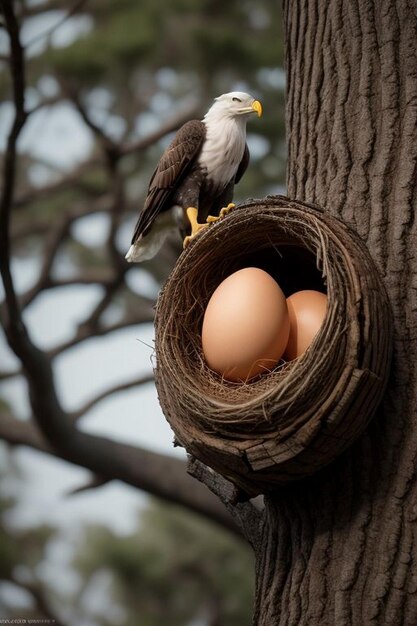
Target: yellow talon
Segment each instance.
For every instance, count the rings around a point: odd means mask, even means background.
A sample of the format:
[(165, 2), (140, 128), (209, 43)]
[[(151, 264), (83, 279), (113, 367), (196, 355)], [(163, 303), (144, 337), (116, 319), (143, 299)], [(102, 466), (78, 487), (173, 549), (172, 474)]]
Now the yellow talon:
[(190, 242), (200, 231), (209, 226), (209, 224), (213, 223), (224, 217), (231, 209), (235, 207), (235, 203), (230, 203), (226, 206), (221, 209), (218, 217), (209, 215), (207, 218), (206, 223), (202, 224), (197, 221), (198, 215), (198, 209), (194, 207), (189, 207), (185, 210), (191, 226), (191, 234), (185, 237), (183, 243), (183, 248), (186, 248)]
[(219, 216), (210, 216), (210, 214), (207, 218), (207, 223), (212, 223), (217, 221), (225, 216), (231, 209), (235, 207), (235, 203), (230, 203), (225, 207), (223, 207), (220, 211)]
[(208, 227), (208, 223), (201, 224), (197, 222), (198, 213), (198, 209), (194, 207), (187, 207), (186, 213), (191, 225), (191, 235), (185, 237), (183, 244), (184, 249), (196, 235), (203, 229)]
[(219, 214), (219, 217), (223, 217), (227, 214), (228, 214), (230, 210), (234, 208), (236, 205), (233, 203), (229, 203), (227, 206), (222, 208)]

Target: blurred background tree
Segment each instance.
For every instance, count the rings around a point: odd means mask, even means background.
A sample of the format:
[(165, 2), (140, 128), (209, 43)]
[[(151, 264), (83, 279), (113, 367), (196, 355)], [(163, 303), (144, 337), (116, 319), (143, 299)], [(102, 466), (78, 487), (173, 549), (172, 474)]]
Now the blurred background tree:
[(86, 530), (85, 541), (81, 546), (75, 562), (86, 584), (99, 573), (108, 573), (113, 581), (114, 602), (125, 610), (126, 618), (123, 623), (129, 626), (136, 626), (140, 616), (140, 623), (148, 626), (196, 624), (239, 626), (250, 625), (253, 602), (253, 556), (248, 546), (243, 546), (238, 539), (230, 537), (199, 517), (174, 507), (153, 503), (141, 516), (137, 531), (122, 539), (106, 528), (91, 527)]
[(75, 549), (66, 575), (71, 574), (74, 581), (70, 589), (58, 589), (47, 583), (42, 571), (52, 544), (60, 539), (58, 527), (44, 525), (16, 530), (7, 518), (16, 498), (3, 496), (0, 500), (0, 578), (3, 588), (2, 617), (55, 620), (57, 626), (66, 623), (82, 624), (86, 623), (136, 625), (156, 626), (168, 623), (172, 626), (200, 623), (212, 626), (223, 623), (233, 626), (250, 625), (253, 590), (253, 559), (250, 548), (194, 514), (152, 501), (136, 521), (134, 533), (121, 537), (105, 526), (87, 524)]
[[(76, 563), (86, 585), (100, 571), (111, 572), (109, 594), (121, 608), (118, 615), (94, 611), (94, 584), (84, 614), (77, 612), (78, 594), (54, 590), (45, 578), (40, 588), (35, 565), (47, 560), (53, 535), (65, 544), (64, 532), (25, 528), (31, 539), (32, 552), (17, 531), (19, 515), (14, 498), (2, 507), (2, 521), (0, 551), (5, 554), (0, 599), (8, 599), (0, 610), (6, 617), (23, 616), (21, 600), (11, 589), (13, 585), (32, 598), (24, 615), (50, 615), (69, 624), (214, 625), (249, 623), (253, 569), (245, 545), (231, 535), (239, 532), (219, 502), (203, 486), (187, 476), (184, 457), (133, 444), (127, 420), (121, 432), (110, 439), (101, 416), (114, 395), (127, 396), (129, 389), (139, 392), (134, 406), (138, 414), (148, 405), (140, 400), (152, 384), (152, 370), (140, 363), (126, 371), (126, 347), (111, 354), (106, 340), (131, 328), (133, 336), (152, 341), (153, 306), (158, 291), (181, 250), (180, 239), (169, 240), (158, 257), (137, 267), (126, 264), (123, 257), (155, 163), (177, 128), (189, 118), (202, 117), (215, 95), (234, 89), (246, 90), (262, 99), (265, 115), (247, 128), (252, 164), (236, 191), (237, 200), (282, 191), (285, 167), (284, 120), (284, 81), (280, 16), (273, 0), (219, 2), (215, 0), (118, 0), (80, 0), (73, 3), (62, 0), (3, 0), (0, 36), (0, 146), (2, 153), (2, 207), (6, 208), (8, 191), (14, 186), (11, 223), (12, 269), (23, 319), (34, 342), (43, 349), (32, 361), (18, 344), (14, 352), (2, 345), (3, 401), (0, 407), (0, 436), (5, 441), (1, 453), (12, 447), (12, 458), (25, 459), (25, 476), (30, 475), (32, 456), (21, 457), (16, 450), (23, 446), (87, 469), (81, 486), (71, 490), (87, 499), (101, 487), (116, 479), (197, 512), (228, 529), (212, 528), (166, 506), (154, 505), (142, 513), (134, 531), (122, 538), (110, 529), (89, 528), (67, 548), (78, 553)], [(26, 118), (17, 145), (17, 158), (7, 142), (15, 110), (12, 88), (23, 93), (23, 72), (15, 60), (10, 74), (9, 53), (20, 37), (24, 52)], [(102, 364), (81, 365), (83, 346), (92, 344), (103, 347), (111, 362), (110, 383), (96, 391), (95, 377)], [(78, 400), (76, 385), (67, 383), (77, 376), (74, 365), (65, 385), (61, 378), (62, 362), (77, 353), (77, 368), (85, 372)], [(153, 431), (162, 417), (151, 412), (142, 416), (146, 430)], [(6, 338), (13, 343), (15, 321), (3, 316)], [(70, 309), (75, 311), (57, 340), (55, 331)], [(8, 37), (13, 11), (21, 34)], [(49, 311), (41, 325), (34, 312), (41, 306)], [(113, 411), (113, 422), (125, 421), (124, 409)], [(81, 288), (88, 290), (88, 304), (78, 296)], [(21, 576), (30, 558), (32, 573)]]

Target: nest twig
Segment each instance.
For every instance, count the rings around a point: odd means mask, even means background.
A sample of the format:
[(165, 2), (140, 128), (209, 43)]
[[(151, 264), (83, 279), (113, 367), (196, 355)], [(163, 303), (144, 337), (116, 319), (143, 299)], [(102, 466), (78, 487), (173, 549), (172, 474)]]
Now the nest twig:
[[(161, 406), (178, 439), (187, 451), (231, 480), (252, 495), (269, 491), (276, 485), (311, 474), (338, 456), (364, 429), (375, 411), (385, 387), (391, 347), (391, 315), (386, 293), (376, 268), (363, 242), (340, 221), (311, 206), (276, 196), (241, 205), (198, 237), (181, 256), (160, 295), (156, 315), (156, 380)], [(245, 384), (227, 382), (210, 370), (204, 361), (201, 345), (201, 327), (206, 306), (215, 288), (231, 273), (247, 266), (261, 267), (274, 276), (287, 295), (301, 289), (317, 289), (328, 292), (327, 315), (319, 332), (305, 354), (290, 363), (281, 363), (274, 369)]]

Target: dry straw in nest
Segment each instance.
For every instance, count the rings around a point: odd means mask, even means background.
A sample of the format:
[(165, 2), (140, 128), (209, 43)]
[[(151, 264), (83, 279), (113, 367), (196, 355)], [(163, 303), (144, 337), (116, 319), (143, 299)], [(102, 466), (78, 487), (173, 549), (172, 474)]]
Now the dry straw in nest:
[[(387, 377), (391, 342), (391, 316), (385, 289), (364, 243), (341, 222), (311, 206), (277, 196), (249, 202), (233, 210), (229, 215), (200, 234), (181, 256), (160, 295), (156, 313), (156, 380), (161, 406), (179, 441), (189, 453), (227, 477), (251, 495), (268, 492), (277, 485), (309, 475), (333, 460), (363, 431), (376, 409), (382, 395)], [(305, 354), (288, 364), (281, 362), (273, 371), (245, 384), (227, 382), (210, 370), (204, 361), (201, 345), (201, 326), (206, 306), (215, 288), (231, 273), (249, 265), (265, 269), (277, 280), (286, 295), (302, 289), (315, 289), (328, 292), (327, 314), (321, 329)]]

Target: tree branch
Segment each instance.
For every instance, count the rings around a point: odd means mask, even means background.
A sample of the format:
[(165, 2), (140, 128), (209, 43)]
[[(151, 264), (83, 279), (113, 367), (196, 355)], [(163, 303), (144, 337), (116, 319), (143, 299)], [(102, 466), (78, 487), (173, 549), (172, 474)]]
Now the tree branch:
[[(107, 193), (101, 195), (91, 202), (84, 203), (82, 202), (69, 209), (66, 215), (70, 226), (79, 219), (97, 213), (109, 213), (111, 197)], [(51, 225), (51, 217), (38, 219), (31, 217), (13, 226), (12, 224), (11, 236), (13, 240), (17, 241), (26, 237), (46, 233), (50, 231)]]
[(97, 477), (102, 481), (119, 480), (156, 496), (185, 507), (205, 516), (241, 537), (239, 529), (225, 508), (218, 499), (207, 491), (206, 487), (187, 475), (187, 467), (185, 462), (179, 459), (79, 431), (72, 427), (68, 428), (68, 423), (54, 424), (50, 431), (62, 431), (62, 437), (67, 437), (67, 441), (60, 440), (58, 446), (53, 446), (41, 436), (34, 422), (17, 420), (7, 415), (2, 415), (0, 419), (0, 437), (13, 446), (27, 446), (52, 455), (90, 470)]
[(104, 130), (93, 121), (90, 116), (87, 109), (82, 102), (78, 92), (68, 84), (61, 80), (61, 86), (63, 91), (78, 112), (85, 123), (99, 140), (107, 157), (113, 160), (117, 159), (119, 156), (119, 152), (117, 144), (106, 134)]
[(42, 435), (33, 420), (20, 420), (15, 418), (8, 414), (3, 412), (0, 416), (0, 438), (12, 446), (26, 446), (48, 454), (54, 454), (52, 447)]
[(115, 267), (119, 269), (121, 273), (125, 271), (126, 266), (126, 262), (123, 257), (119, 252), (116, 245), (116, 236), (125, 202), (123, 184), (123, 178), (118, 165), (120, 154), (120, 147), (105, 133), (104, 129), (97, 125), (92, 119), (87, 109), (82, 102), (78, 92), (63, 82), (63, 89), (70, 99), (81, 116), (86, 125), (91, 129), (100, 142), (104, 153), (113, 195), (113, 199), (112, 206), (110, 210), (111, 220), (111, 225), (107, 245), (109, 252), (110, 259)]
[(57, 279), (53, 279), (48, 276), (42, 276), (33, 287), (23, 294), (20, 299), (22, 307), (24, 308), (31, 304), (41, 291), (43, 291), (70, 286), (75, 285), (98, 285), (106, 288), (113, 284), (114, 280), (114, 276), (110, 272), (98, 270), (90, 270), (69, 278)]
[[(69, 188), (78, 188), (89, 193), (96, 191), (83, 180), (83, 176), (94, 167), (98, 167), (103, 165), (103, 161), (96, 158), (90, 158), (77, 167), (69, 173), (64, 175), (58, 180), (50, 183), (41, 188), (33, 188), (26, 191), (14, 199), (13, 206), (16, 208), (22, 208), (35, 197), (37, 199), (42, 199), (47, 197), (51, 194)], [(144, 137), (132, 142), (117, 147), (116, 152), (120, 157), (126, 156), (136, 152), (144, 151), (168, 134), (178, 129), (180, 126), (191, 118), (198, 114), (199, 107), (193, 106), (174, 116), (154, 132)]]
[(115, 277), (112, 283), (108, 284), (105, 289), (102, 297), (96, 306), (92, 311), (89, 316), (79, 327), (80, 331), (84, 328), (91, 329), (95, 328), (99, 325), (101, 317), (111, 302), (115, 294), (123, 282), (125, 271), (123, 273)]
[(18, 196), (13, 200), (13, 208), (22, 208), (34, 199), (39, 200), (44, 199), (53, 193), (64, 190), (68, 188), (72, 189), (77, 188), (88, 193), (97, 193), (95, 189), (86, 183), (83, 178), (87, 172), (95, 167), (102, 166), (102, 162), (95, 158), (88, 159), (67, 174), (63, 175), (60, 179), (50, 183), (40, 188), (31, 188)]
[(20, 41), (18, 24), (10, 0), (1, 0), (0, 5), (2, 9), (10, 39), (11, 52), (10, 59), (10, 71), (13, 82), (13, 96), (15, 107), (14, 120), (8, 138), (3, 170), (3, 190), (0, 197), (0, 267), (8, 308), (6, 314), (9, 318), (9, 323), (13, 318), (20, 319), (20, 313), (11, 275), (9, 262), (10, 254), (10, 242), (9, 238), (10, 220), (10, 209), (14, 190), (16, 171), (15, 163), (16, 157), (16, 146), (18, 137), (26, 120), (26, 114), (24, 106), (24, 92), (25, 84), (23, 51)]
[(7, 380), (13, 378), (22, 374), (21, 370), (11, 370), (9, 371), (0, 371), (0, 381)]
[(165, 122), (162, 126), (152, 133), (144, 137), (120, 147), (120, 155), (123, 156), (147, 149), (168, 134), (176, 130), (187, 121), (198, 115), (200, 108), (197, 104), (194, 104)]
[(68, 233), (71, 221), (69, 214), (62, 216), (55, 228), (50, 231), (45, 243), (42, 267), (39, 277), (36, 283), (21, 299), (22, 306), (25, 307), (29, 305), (42, 290), (52, 286), (50, 277), (51, 269), (60, 245)]
[(99, 488), (109, 483), (110, 481), (94, 474), (91, 479), (87, 482), (83, 484), (68, 491), (65, 495), (72, 496), (77, 495), (84, 492)]
[[(4, 329), (8, 344), (22, 363), (22, 371), (29, 386), (29, 397), (34, 419), (42, 435), (38, 433), (33, 423), (8, 423), (2, 418), (0, 422), (4, 437), (15, 445), (22, 443), (48, 451), (71, 463), (84, 467), (105, 480), (118, 479), (169, 501), (181, 504), (237, 532), (235, 523), (218, 499), (208, 493), (206, 487), (198, 483), (186, 474), (184, 462), (179, 460), (80, 431), (75, 427), (74, 422), (64, 410), (57, 395), (50, 355), (40, 350), (31, 340), (23, 321), (10, 270), (10, 216), (15, 182), (16, 160), (16, 141), (26, 118), (24, 107), (24, 80), (23, 51), (20, 43), (18, 26), (11, 0), (0, 0), (11, 41), (11, 63), (15, 109), (14, 121), (8, 139), (3, 176), (3, 189), (0, 200), (0, 269), (5, 291), (5, 311)], [(71, 345), (87, 337), (84, 328), (79, 336), (70, 341)], [(96, 334), (109, 332), (109, 328), (96, 330)], [(117, 213), (116, 193), (112, 210)], [(16, 433), (20, 429), (20, 441)], [(121, 326), (126, 327), (126, 319)]]
[(76, 422), (100, 402), (106, 398), (114, 394), (136, 387), (144, 385), (149, 383), (154, 382), (154, 374), (148, 374), (134, 379), (121, 384), (115, 385), (105, 390), (87, 402), (77, 410), (70, 414), (72, 419)]
[(47, 353), (50, 358), (53, 358), (89, 339), (109, 334), (128, 327), (153, 322), (154, 314), (152, 306), (147, 305), (134, 314), (125, 317), (116, 323), (106, 326), (97, 326), (93, 328), (89, 328), (84, 323), (80, 324), (79, 330), (73, 338), (56, 346)]
[(38, 103), (38, 104), (34, 106), (27, 112), (28, 116), (32, 115), (43, 108), (46, 108), (54, 105), (59, 103), (63, 100), (63, 96), (59, 92), (59, 94), (45, 98)]
[[(221, 500), (246, 538), (256, 551), (260, 543), (262, 526), (264, 517), (262, 512), (247, 500), (246, 494), (236, 487), (229, 481), (193, 457), (189, 457), (187, 468), (188, 473), (209, 488), (211, 492)], [(241, 499), (246, 499), (243, 503)]]
[[(63, 626), (63, 623), (54, 612), (51, 607), (46, 595), (40, 583), (32, 581), (22, 581), (15, 576), (11, 575), (8, 580), (17, 587), (18, 587), (29, 593), (32, 597), (35, 603), (36, 608), (39, 613), (48, 620), (53, 623), (53, 626)], [(29, 620), (18, 620), (25, 623)], [(12, 622), (15, 620), (10, 620), (8, 621)]]
[[(152, 303), (145, 302), (143, 308), (133, 314), (125, 316), (122, 320), (107, 326), (102, 326), (98, 325), (93, 328), (86, 325), (86, 321), (80, 324), (78, 332), (71, 339), (56, 346), (47, 352), (47, 356), (52, 359), (70, 349), (90, 339), (97, 337), (106, 335), (131, 326), (152, 323), (154, 318)], [(15, 370), (13, 371), (6, 371), (0, 372), (0, 380), (6, 380), (23, 374), (22, 370)]]
[(81, 9), (84, 4), (85, 4), (86, 0), (77, 0), (74, 4), (66, 13), (61, 19), (50, 28), (33, 37), (30, 41), (28, 41), (25, 47), (27, 49), (31, 47), (34, 44), (44, 39), (49, 39), (54, 32), (60, 27), (71, 17)]

